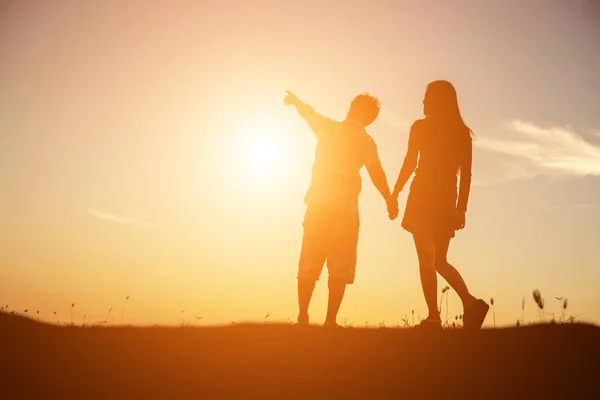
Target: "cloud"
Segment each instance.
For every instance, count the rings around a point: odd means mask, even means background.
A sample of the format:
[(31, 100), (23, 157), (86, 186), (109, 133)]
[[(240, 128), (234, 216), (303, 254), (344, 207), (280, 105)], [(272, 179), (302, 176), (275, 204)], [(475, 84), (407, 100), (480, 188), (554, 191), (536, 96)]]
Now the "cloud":
[(403, 118), (399, 115), (392, 112), (382, 111), (380, 114), (379, 118), (382, 122), (391, 127), (401, 129), (408, 131), (411, 126), (411, 122), (410, 122)]
[[(496, 161), (492, 158), (495, 154), (486, 153), (483, 158), (488, 163), (474, 166), (475, 172), (473, 175), (472, 186), (483, 187), (487, 187), (513, 183), (516, 181), (533, 179), (541, 175), (535, 168), (525, 164), (515, 157), (508, 158), (498, 155)], [(480, 157), (478, 156), (475, 161), (477, 164)], [(480, 167), (487, 167), (482, 172)]]
[(132, 219), (119, 216), (96, 209), (87, 209), (87, 213), (95, 217), (105, 220), (121, 224), (127, 224), (127, 225), (140, 223), (137, 221)]
[(568, 204), (550, 205), (546, 205), (541, 207), (541, 208), (546, 209), (557, 209), (555, 210), (564, 209), (585, 209), (594, 208), (598, 206), (598, 203), (578, 203), (574, 204)]
[(600, 147), (587, 141), (578, 133), (567, 127), (558, 127), (542, 128), (530, 123), (519, 120), (513, 120), (510, 125), (512, 135), (505, 139), (496, 139), (482, 138), (478, 140), (480, 146), (495, 152), (513, 156), (528, 161), (546, 174), (584, 176), (600, 176)]

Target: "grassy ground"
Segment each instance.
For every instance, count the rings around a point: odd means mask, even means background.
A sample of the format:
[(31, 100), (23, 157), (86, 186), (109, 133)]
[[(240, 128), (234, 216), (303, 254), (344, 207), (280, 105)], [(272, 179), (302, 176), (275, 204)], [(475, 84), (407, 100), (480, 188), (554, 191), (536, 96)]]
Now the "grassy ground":
[(289, 325), (240, 325), (210, 328), (132, 328), (95, 328), (61, 327), (43, 324), (22, 317), (0, 313), (0, 398), (55, 398), (104, 399), (132, 398), (229, 398), (307, 398), (465, 398), (469, 399), (508, 398), (600, 398), (600, 328), (582, 324), (546, 325), (467, 332), (459, 330), (447, 330), (436, 334), (419, 332), (413, 329), (345, 329), (329, 330), (317, 327), (301, 328)]

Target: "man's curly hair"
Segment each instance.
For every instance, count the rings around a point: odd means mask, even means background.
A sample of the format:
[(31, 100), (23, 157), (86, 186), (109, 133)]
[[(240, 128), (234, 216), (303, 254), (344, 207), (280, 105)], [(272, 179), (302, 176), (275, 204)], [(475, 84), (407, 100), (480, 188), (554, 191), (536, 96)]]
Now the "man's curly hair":
[(349, 115), (365, 127), (374, 122), (378, 115), (380, 110), (380, 101), (376, 97), (370, 96), (367, 92), (359, 95), (352, 101)]

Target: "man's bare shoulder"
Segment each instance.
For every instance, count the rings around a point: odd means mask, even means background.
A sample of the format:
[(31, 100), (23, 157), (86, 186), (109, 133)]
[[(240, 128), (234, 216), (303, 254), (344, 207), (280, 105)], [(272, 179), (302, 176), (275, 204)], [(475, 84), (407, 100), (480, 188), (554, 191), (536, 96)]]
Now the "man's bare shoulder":
[(374, 139), (365, 129), (363, 132), (363, 138), (366, 144), (371, 145), (376, 145), (376, 143)]
[(307, 119), (309, 125), (315, 134), (319, 137), (330, 136), (332, 132), (337, 131), (341, 123), (319, 114), (315, 113), (314, 115)]

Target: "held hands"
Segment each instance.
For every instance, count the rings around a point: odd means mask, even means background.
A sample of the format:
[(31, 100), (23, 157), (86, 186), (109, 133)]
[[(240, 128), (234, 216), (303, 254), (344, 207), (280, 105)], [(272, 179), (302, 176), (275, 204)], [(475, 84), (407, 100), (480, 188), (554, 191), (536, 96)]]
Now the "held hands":
[(286, 91), (287, 94), (285, 98), (284, 99), (284, 104), (287, 105), (292, 105), (297, 103), (298, 101), (297, 97), (291, 92), (290, 91)]
[(396, 195), (392, 194), (386, 201), (387, 205), (388, 216), (390, 220), (395, 220), (397, 217), (399, 213), (398, 198), (396, 193)]
[[(398, 197), (398, 193), (393, 193), (386, 199), (387, 206), (388, 216), (391, 220), (395, 220), (399, 214)], [(454, 217), (454, 226), (455, 230), (460, 230), (465, 228), (466, 222), (466, 213), (463, 211), (456, 211)]]

